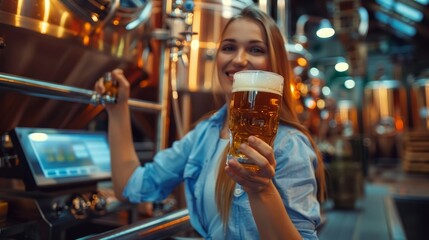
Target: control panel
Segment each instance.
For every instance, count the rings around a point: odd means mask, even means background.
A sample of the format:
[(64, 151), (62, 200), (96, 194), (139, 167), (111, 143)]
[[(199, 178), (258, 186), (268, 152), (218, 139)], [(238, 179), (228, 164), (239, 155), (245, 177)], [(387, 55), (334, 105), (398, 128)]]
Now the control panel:
[(75, 193), (67, 195), (60, 196), (49, 199), (44, 199), (38, 200), (39, 207), (44, 213), (43, 215), (51, 222), (60, 221), (64, 221), (64, 219), (73, 219), (82, 220), (90, 218), (102, 216), (109, 212), (112, 212), (114, 209), (113, 205), (118, 205), (119, 203), (115, 198), (111, 196), (107, 196), (103, 193), (98, 191), (92, 192)]
[[(37, 222), (40, 239), (60, 239), (65, 233), (70, 234), (69, 229), (75, 226), (79, 229), (83, 229), (88, 228), (90, 222), (94, 220), (98, 222), (106, 215), (124, 211), (128, 213), (128, 224), (136, 221), (137, 217), (135, 209), (135, 205), (127, 202), (121, 202), (115, 197), (112, 189), (88, 189), (82, 186), (82, 188), (60, 193), (59, 191), (54, 193), (38, 192), (8, 191), (0, 190), (0, 195), (3, 200), (9, 203), (9, 216), (13, 216), (14, 221), (20, 221), (25, 222), (30, 221)], [(107, 226), (111, 226), (110, 222)]]
[(130, 204), (119, 201), (114, 195), (113, 190), (109, 189), (102, 189), (100, 190), (92, 190), (88, 191), (82, 190), (74, 192), (53, 194), (47, 193), (11, 192), (12, 191), (4, 192), (0, 191), (3, 199), (11, 203), (10, 211), (17, 213), (13, 215), (32, 218), (32, 215), (42, 215), (44, 219), (54, 225), (59, 222), (63, 223), (68, 221), (85, 220), (99, 217), (122, 209), (122, 211), (133, 206)]

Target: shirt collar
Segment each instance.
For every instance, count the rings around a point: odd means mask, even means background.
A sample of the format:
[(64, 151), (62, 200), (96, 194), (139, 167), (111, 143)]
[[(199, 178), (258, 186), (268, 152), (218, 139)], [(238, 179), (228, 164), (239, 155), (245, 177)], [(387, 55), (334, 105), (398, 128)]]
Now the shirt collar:
[(217, 124), (223, 124), (224, 121), (227, 114), (227, 104), (224, 104), (221, 108), (210, 117), (209, 120), (210, 121)]

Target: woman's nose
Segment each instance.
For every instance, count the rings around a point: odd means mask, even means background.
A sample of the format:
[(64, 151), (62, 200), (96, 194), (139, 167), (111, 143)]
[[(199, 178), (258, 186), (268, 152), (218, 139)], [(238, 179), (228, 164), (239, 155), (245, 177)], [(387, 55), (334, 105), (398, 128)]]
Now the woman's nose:
[(238, 53), (234, 56), (233, 63), (240, 66), (244, 66), (247, 65), (248, 61), (247, 54), (245, 50), (241, 49), (240, 49), (236, 52)]

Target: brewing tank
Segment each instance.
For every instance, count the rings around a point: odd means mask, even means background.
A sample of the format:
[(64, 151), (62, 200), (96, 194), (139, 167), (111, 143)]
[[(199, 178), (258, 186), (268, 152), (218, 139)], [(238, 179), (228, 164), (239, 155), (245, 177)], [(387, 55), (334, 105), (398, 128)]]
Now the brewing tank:
[(192, 31), (197, 33), (193, 35), (188, 48), (184, 52), (186, 55), (183, 60), (178, 62), (177, 87), (179, 91), (188, 92), (212, 93), (213, 91), (217, 92), (221, 91), (220, 87), (217, 85), (217, 81), (213, 81), (215, 57), (217, 46), (219, 40), (223, 29), (228, 20), (246, 6), (253, 5), (253, 1), (249, 0), (221, 1), (223, 0), (195, 0), (194, 2)]
[(429, 130), (429, 78), (421, 78), (412, 84), (411, 89), (410, 95), (411, 99), (412, 122), (413, 130), (416, 131), (425, 130)]
[(402, 135), (405, 129), (408, 125), (406, 112), (407, 106), (406, 89), (398, 80), (378, 80), (369, 82), (365, 87), (364, 92), (363, 114), (364, 126), (364, 132), (369, 142), (369, 152), (370, 156), (376, 163), (385, 164), (396, 164), (401, 155), (401, 149)]
[[(0, 57), (0, 73), (22, 77), (48, 83), (58, 84), (85, 89), (93, 89), (94, 83), (105, 72), (115, 68), (122, 68), (128, 75), (140, 80), (151, 76), (151, 70), (144, 67), (150, 65), (141, 57), (150, 48), (151, 16), (152, 2), (147, 0), (97, 0), (91, 1), (69, 0), (9, 0), (0, 2), (0, 36), (1, 40)], [(6, 131), (18, 126), (38, 126), (58, 128), (81, 128), (87, 124), (95, 114), (80, 118), (82, 112), (88, 111), (87, 105), (71, 104), (65, 102), (34, 98), (0, 88), (0, 132)]]
[(336, 121), (341, 125), (342, 133), (345, 136), (350, 137), (358, 135), (359, 131), (358, 115), (357, 108), (356, 104), (354, 103), (350, 100), (339, 100), (337, 103)]
[(7, 46), (0, 52), (0, 71), (21, 76), (25, 76), (48, 81), (58, 81), (65, 80), (74, 72), (79, 72), (80, 77), (89, 77), (103, 69), (120, 65), (128, 68), (130, 64), (139, 65), (141, 55), (147, 44), (144, 38), (148, 36), (149, 27), (148, 23), (151, 5), (149, 1), (144, 0), (132, 1), (137, 4), (130, 4), (126, 1), (112, 0), (81, 1), (75, 0), (64, 0), (60, 1), (52, 0), (45, 1), (35, 0), (0, 1), (0, 34)]

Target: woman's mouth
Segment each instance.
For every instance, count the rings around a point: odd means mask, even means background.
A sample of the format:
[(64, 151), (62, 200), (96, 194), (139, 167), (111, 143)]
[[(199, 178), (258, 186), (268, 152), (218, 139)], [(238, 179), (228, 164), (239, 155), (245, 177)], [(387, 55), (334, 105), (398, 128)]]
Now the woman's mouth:
[(233, 79), (235, 73), (239, 72), (240, 70), (236, 71), (230, 71), (226, 72), (227, 77)]
[(231, 80), (232, 82), (233, 78), (233, 77), (236, 72), (226, 72), (225, 74), (227, 78)]
[(236, 72), (228, 72), (225, 74), (229, 77), (233, 77), (235, 73)]

